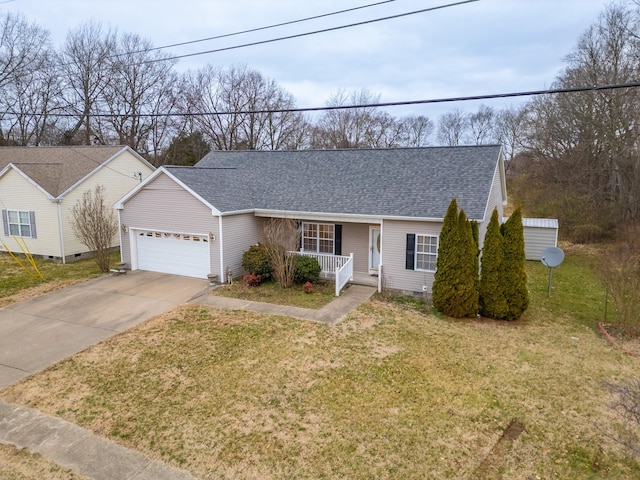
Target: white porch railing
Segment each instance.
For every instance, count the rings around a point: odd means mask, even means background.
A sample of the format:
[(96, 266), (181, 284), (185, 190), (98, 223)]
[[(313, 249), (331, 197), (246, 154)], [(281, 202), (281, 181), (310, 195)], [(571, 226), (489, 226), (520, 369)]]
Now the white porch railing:
[(300, 251), (291, 251), (290, 254), (301, 255), (312, 257), (316, 259), (321, 267), (321, 274), (326, 277), (330, 274), (335, 275), (336, 285), (336, 296), (339, 296), (340, 291), (348, 281), (353, 280), (353, 252), (348, 256), (326, 254)]
[(345, 286), (347, 282), (353, 280), (353, 253), (351, 253), (348, 260), (340, 268), (336, 268), (335, 273), (335, 295), (339, 296), (341, 289)]

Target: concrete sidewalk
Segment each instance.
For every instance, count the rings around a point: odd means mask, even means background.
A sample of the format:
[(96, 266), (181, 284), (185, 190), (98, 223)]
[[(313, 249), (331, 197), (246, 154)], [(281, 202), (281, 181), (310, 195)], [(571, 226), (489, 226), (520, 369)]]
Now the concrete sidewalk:
[(76, 425), (25, 407), (7, 404), (0, 400), (0, 442), (14, 445), (19, 448), (25, 448), (34, 453), (38, 453), (61, 466), (88, 477), (97, 480), (196, 480), (193, 476), (181, 470), (169, 466), (162, 462), (148, 459), (142, 454), (119, 445)]
[(225, 297), (212, 294), (201, 296), (189, 303), (191, 303), (236, 310), (247, 310), (275, 315), (287, 316), (299, 319), (332, 324), (338, 323), (351, 311), (367, 300), (376, 292), (376, 288), (367, 286), (351, 285), (343, 294), (319, 310), (243, 300)]

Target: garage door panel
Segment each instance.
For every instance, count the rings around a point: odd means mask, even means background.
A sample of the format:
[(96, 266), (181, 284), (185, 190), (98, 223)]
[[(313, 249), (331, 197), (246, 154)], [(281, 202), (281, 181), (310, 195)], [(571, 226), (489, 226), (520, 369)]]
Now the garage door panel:
[(208, 236), (188, 234), (170, 234), (159, 232), (142, 231), (137, 233), (136, 242), (138, 265), (138, 269), (202, 278), (206, 278), (210, 271), (210, 259)]

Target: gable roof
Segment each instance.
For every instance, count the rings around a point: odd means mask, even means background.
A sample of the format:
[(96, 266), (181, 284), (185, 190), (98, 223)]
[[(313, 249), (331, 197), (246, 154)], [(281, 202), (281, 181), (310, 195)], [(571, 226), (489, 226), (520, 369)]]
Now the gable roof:
[(128, 147), (122, 146), (70, 146), (66, 147), (0, 147), (0, 173), (9, 165), (12, 164), (53, 197), (58, 197), (94, 171), (105, 164), (119, 153), (128, 149), (144, 162), (141, 157)]
[(262, 210), (376, 216), (442, 219), (452, 198), (456, 198), (459, 205), (471, 219), (483, 219), (494, 177), (500, 171), (501, 147), (497, 145), (479, 146), (373, 149), (275, 151), (212, 151), (193, 167), (166, 166), (162, 168), (203, 199), (222, 213), (247, 210)]

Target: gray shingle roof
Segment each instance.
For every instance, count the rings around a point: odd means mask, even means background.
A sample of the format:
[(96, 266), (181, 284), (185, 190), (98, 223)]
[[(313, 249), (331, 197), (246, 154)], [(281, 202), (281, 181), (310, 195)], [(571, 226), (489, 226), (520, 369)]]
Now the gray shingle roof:
[(72, 146), (68, 147), (0, 147), (0, 171), (4, 169), (9, 163), (13, 164), (54, 197), (57, 197), (123, 149), (123, 146)]
[(164, 167), (172, 174), (221, 212), (227, 212), (250, 209), (265, 209), (304, 212), (404, 217), (443, 218), (453, 196), (471, 219), (483, 217), (500, 151), (500, 145), (481, 146), (334, 150), (266, 151), (212, 151), (193, 167)]

